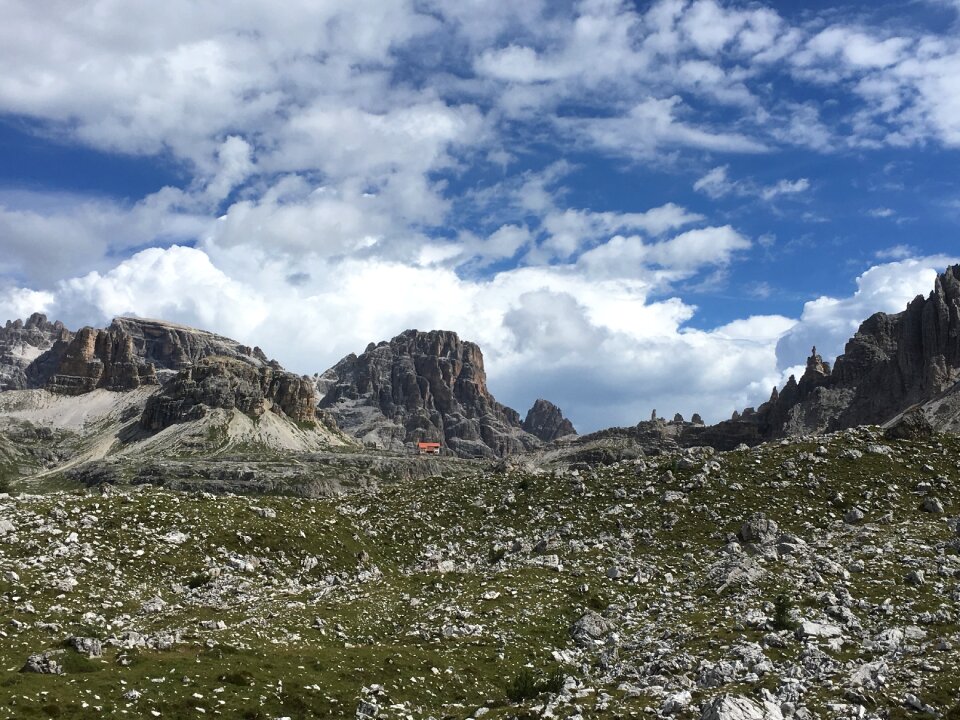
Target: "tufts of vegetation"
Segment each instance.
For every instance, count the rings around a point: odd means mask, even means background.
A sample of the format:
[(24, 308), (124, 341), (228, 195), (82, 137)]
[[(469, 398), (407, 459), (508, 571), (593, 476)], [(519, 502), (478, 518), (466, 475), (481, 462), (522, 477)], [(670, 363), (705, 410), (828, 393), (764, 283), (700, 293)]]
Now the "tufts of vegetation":
[(527, 667), (522, 667), (518, 673), (510, 682), (507, 687), (506, 692), (508, 699), (515, 703), (519, 703), (529, 699), (535, 698), (539, 693), (539, 686), (532, 670)]
[(544, 677), (539, 679), (530, 667), (523, 666), (507, 686), (506, 695), (511, 702), (518, 703), (533, 699), (544, 693), (556, 694), (562, 691), (566, 676), (560, 668), (555, 669)]
[(796, 624), (792, 617), (792, 613), (794, 608), (793, 603), (789, 596), (785, 593), (781, 592), (774, 598), (774, 606), (773, 625), (776, 630), (792, 630), (796, 629)]

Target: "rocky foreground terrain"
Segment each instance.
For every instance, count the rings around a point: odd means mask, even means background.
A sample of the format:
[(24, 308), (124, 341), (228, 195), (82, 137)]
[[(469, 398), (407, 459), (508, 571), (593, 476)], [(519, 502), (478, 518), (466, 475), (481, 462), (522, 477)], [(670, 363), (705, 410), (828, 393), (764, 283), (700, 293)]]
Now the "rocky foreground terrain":
[(298, 718), (336, 716), (393, 718), (540, 717), (663, 717), (719, 719), (958, 717), (960, 666), (960, 438), (936, 435), (918, 440), (888, 440), (878, 428), (863, 428), (817, 438), (800, 438), (724, 453), (697, 447), (603, 465), (561, 461), (536, 466), (492, 466), (451, 459), (433, 474), (324, 499), (175, 492), (144, 485), (0, 496), (0, 606), (6, 619), (0, 636), (0, 717), (183, 717)]

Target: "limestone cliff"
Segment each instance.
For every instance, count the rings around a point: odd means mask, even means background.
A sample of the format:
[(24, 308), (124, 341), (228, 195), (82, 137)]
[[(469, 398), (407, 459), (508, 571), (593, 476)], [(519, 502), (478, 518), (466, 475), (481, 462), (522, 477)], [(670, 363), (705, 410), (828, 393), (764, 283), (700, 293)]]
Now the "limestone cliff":
[(148, 363), (152, 363), (157, 369), (178, 371), (195, 364), (205, 357), (235, 357), (257, 366), (268, 364), (268, 359), (259, 347), (251, 348), (229, 338), (204, 330), (158, 320), (130, 317), (118, 317), (113, 320), (110, 327), (124, 332), (131, 338), (136, 355)]
[(398, 450), (408, 448), (417, 441), (440, 441), (447, 450), (464, 457), (499, 457), (537, 446), (540, 440), (524, 430), (517, 412), (497, 402), (487, 388), (482, 352), (476, 344), (462, 340), (453, 332), (408, 330), (389, 341), (369, 345), (361, 355), (348, 355), (317, 379), (317, 386), (321, 397), (319, 407), (330, 411), (340, 428), (369, 444)]
[(26, 370), (38, 357), (51, 348), (57, 340), (68, 340), (72, 336), (60, 322), (50, 323), (44, 314), (34, 313), (25, 321), (20, 320), (8, 321), (0, 330), (0, 390), (18, 390), (30, 387)]
[(868, 424), (885, 424), (915, 405), (935, 404), (940, 418), (937, 426), (947, 428), (957, 424), (951, 410), (960, 374), (960, 264), (939, 275), (929, 296), (917, 296), (902, 312), (895, 314), (876, 313), (863, 322), (831, 369), (813, 349), (804, 373), (799, 382), (793, 377), (752, 415), (718, 424), (695, 434), (697, 442), (710, 442), (720, 447), (730, 446), (737, 440), (752, 444), (781, 437), (826, 432)]
[(146, 430), (157, 431), (176, 423), (199, 419), (211, 408), (236, 409), (255, 418), (269, 411), (284, 415), (295, 422), (316, 422), (316, 398), (312, 381), (285, 371), (276, 363), (258, 366), (237, 358), (214, 356), (202, 358), (196, 365), (180, 371), (173, 380), (166, 383), (162, 391), (148, 400), (140, 422)]
[(255, 367), (265, 367), (271, 364), (259, 348), (251, 348), (231, 339), (210, 332), (163, 321), (126, 317), (115, 318), (106, 330), (86, 327), (73, 334), (61, 322), (49, 323), (43, 314), (34, 314), (26, 321), (8, 321), (0, 331), (0, 390), (43, 388), (61, 394), (82, 394), (98, 388), (123, 391), (158, 382), (157, 372), (168, 378), (210, 356), (237, 358)]
[(85, 327), (69, 340), (61, 339), (27, 368), (27, 375), (31, 383), (57, 393), (72, 395), (82, 394), (100, 388), (116, 391), (133, 390), (141, 385), (157, 384), (156, 372), (153, 365), (142, 361), (135, 353), (131, 337), (121, 330), (113, 327), (106, 330), (101, 330)]
[(544, 399), (537, 399), (528, 412), (522, 426), (524, 430), (545, 442), (550, 442), (557, 439), (578, 434), (572, 423), (564, 417), (559, 407)]

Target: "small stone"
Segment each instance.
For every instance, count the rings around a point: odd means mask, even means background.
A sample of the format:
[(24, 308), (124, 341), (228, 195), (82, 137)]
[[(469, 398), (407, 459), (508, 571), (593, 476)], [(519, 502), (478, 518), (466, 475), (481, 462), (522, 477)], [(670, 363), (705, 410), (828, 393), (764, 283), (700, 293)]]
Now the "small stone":
[(745, 697), (728, 695), (722, 695), (713, 699), (701, 714), (701, 720), (782, 720), (782, 713), (779, 707), (767, 701), (761, 705)]
[(76, 649), (78, 653), (83, 654), (90, 658), (102, 656), (102, 644), (99, 639), (88, 637), (79, 637), (75, 636), (68, 639), (69, 644)]
[(376, 717), (379, 711), (379, 707), (373, 703), (365, 700), (361, 700), (358, 705), (356, 711), (356, 717), (359, 719)]
[(806, 621), (802, 622), (797, 630), (798, 637), (817, 638), (823, 638), (827, 639), (840, 637), (842, 634), (842, 630), (839, 626), (828, 624)]
[(766, 544), (774, 542), (779, 534), (779, 528), (776, 522), (767, 519), (761, 514), (752, 515), (742, 526), (739, 535), (744, 542), (755, 544)]
[(600, 639), (611, 630), (610, 624), (601, 616), (595, 612), (589, 610), (577, 620), (571, 628), (571, 634), (575, 642), (582, 647), (589, 647), (598, 644)]
[(665, 699), (661, 708), (661, 712), (666, 715), (672, 715), (683, 711), (692, 703), (692, 695), (690, 691), (685, 690), (669, 696)]
[(144, 603), (141, 607), (142, 612), (150, 614), (160, 613), (166, 606), (167, 604), (160, 596), (156, 596)]

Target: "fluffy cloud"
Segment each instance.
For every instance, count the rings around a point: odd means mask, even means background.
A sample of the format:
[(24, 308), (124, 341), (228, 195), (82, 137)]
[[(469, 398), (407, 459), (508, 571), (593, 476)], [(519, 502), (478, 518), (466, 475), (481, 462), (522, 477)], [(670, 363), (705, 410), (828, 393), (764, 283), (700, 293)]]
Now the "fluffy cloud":
[[(180, 0), (161, 5), (120, 6), (105, 0), (87, 0), (81, 3), (60, 3), (42, 8), (30, 2), (15, 2), (6, 8), (0, 43), (0, 104), (4, 110), (56, 122), (59, 130), (98, 147), (138, 153), (152, 153), (167, 148), (199, 165), (214, 157), (219, 143), (214, 139), (235, 128), (268, 130), (278, 112), (294, 108), (313, 93), (351, 87), (354, 65), (392, 65), (391, 48), (436, 27), (435, 19), (415, 12), (410, 2), (382, 3), (366, 0), (348, 3), (297, 3), (278, 8), (250, 0), (233, 4), (229, 12)], [(353, 91), (372, 91), (368, 82), (356, 82)], [(70, 20), (50, 23), (51, 13)]]
[(20, 191), (0, 191), (0, 236), (3, 240), (3, 252), (0, 256), (0, 275), (15, 276), (41, 286), (76, 272), (107, 267), (116, 261), (110, 256), (124, 255), (132, 249), (157, 242), (193, 239), (208, 226), (208, 220), (193, 210), (193, 203), (182, 191), (167, 189), (151, 195), (134, 204), (127, 204), (107, 199), (52, 192)]
[(678, 228), (703, 220), (702, 216), (671, 203), (642, 213), (593, 212), (584, 210), (551, 208), (543, 217), (542, 224), (548, 236), (543, 246), (551, 257), (566, 259), (587, 245), (591, 245), (602, 238), (608, 238), (611, 234), (624, 231), (639, 231), (658, 236), (669, 230)]
[(269, 306), (263, 296), (251, 287), (230, 278), (214, 266), (206, 254), (198, 250), (177, 245), (166, 249), (153, 248), (142, 251), (103, 274), (96, 272), (62, 281), (58, 285), (54, 305), (58, 317), (76, 326), (93, 318), (105, 319), (126, 314), (160, 318), (174, 318), (186, 324), (204, 328), (217, 328), (226, 334), (242, 336), (261, 324), (269, 315)]
[(678, 118), (678, 111), (682, 110), (682, 100), (678, 95), (663, 99), (650, 98), (638, 103), (624, 116), (604, 118), (578, 119), (559, 118), (558, 125), (567, 132), (571, 132), (600, 149), (637, 158), (650, 158), (658, 149), (680, 146), (721, 152), (742, 153), (762, 153), (769, 149), (763, 143), (739, 133), (718, 131), (705, 128), (702, 123), (693, 125)]

